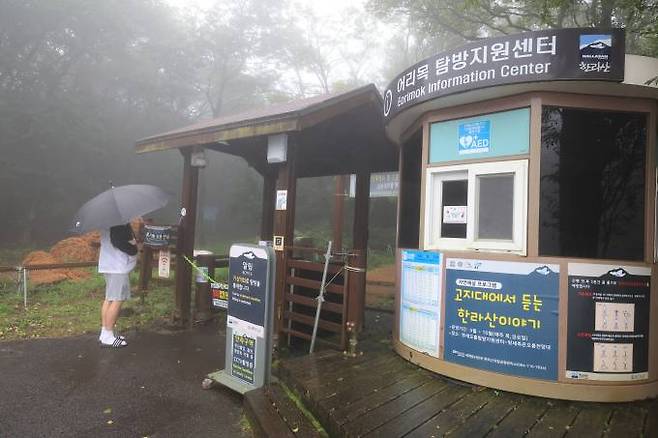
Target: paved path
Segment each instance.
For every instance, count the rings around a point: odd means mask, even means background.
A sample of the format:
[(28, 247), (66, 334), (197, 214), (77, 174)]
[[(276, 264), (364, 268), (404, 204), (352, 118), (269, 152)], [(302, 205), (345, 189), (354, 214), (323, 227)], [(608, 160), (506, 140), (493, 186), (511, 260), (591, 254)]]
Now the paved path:
[(224, 389), (201, 390), (201, 381), (207, 373), (223, 367), (224, 337), (218, 333), (222, 323), (187, 331), (175, 332), (144, 332), (128, 333), (129, 346), (120, 350), (100, 349), (94, 335), (66, 338), (0, 343), (0, 437), (188, 437), (238, 437), (251, 435), (241, 429), (242, 398)]

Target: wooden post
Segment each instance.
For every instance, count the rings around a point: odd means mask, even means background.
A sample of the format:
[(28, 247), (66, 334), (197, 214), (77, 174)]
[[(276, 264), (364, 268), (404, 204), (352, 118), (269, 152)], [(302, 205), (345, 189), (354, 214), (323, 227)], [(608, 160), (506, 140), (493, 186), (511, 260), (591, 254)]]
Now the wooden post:
[(184, 159), (182, 190), (182, 207), (186, 209), (186, 216), (182, 218), (179, 230), (177, 243), (176, 278), (176, 308), (174, 314), (174, 321), (184, 326), (188, 325), (190, 321), (192, 267), (185, 261), (184, 256), (191, 260), (193, 256), (195, 233), (198, 187), (198, 167), (191, 167), (191, 157), (192, 149), (179, 149)]
[[(287, 162), (281, 165), (278, 169), (278, 173), (276, 183), (276, 190), (287, 190), (287, 210), (274, 210), (274, 227), (273, 236), (284, 236), (284, 246), (288, 247), (293, 245), (296, 189), (296, 180), (295, 159), (296, 145), (291, 137), (288, 142)], [(283, 251), (276, 251), (276, 276), (275, 287), (274, 332), (278, 335), (283, 327), (283, 309), (286, 280), (286, 263), (289, 252), (285, 250)], [(282, 335), (279, 340), (283, 338)]]
[(356, 176), (355, 203), (353, 229), (353, 247), (354, 251), (357, 255), (353, 259), (353, 267), (363, 271), (361, 272), (350, 272), (348, 307), (347, 321), (351, 321), (355, 323), (355, 329), (360, 330), (363, 328), (365, 304), (366, 279), (368, 236), (370, 180), (370, 173), (365, 171), (359, 171)]
[(263, 175), (263, 186), (262, 205), (261, 220), (260, 239), (264, 241), (271, 241), (273, 234), (275, 208), (276, 186), (277, 175), (276, 172), (268, 172)]
[[(143, 305), (145, 292), (148, 289), (149, 283), (152, 277), (152, 263), (153, 251), (150, 247), (143, 245), (142, 247), (140, 269), (139, 286), (139, 290), (142, 291), (141, 297)], [(144, 236), (144, 228), (145, 224), (151, 224), (154, 222), (150, 219), (145, 219), (140, 225), (139, 235), (138, 240), (142, 240)]]
[(337, 252), (342, 252), (342, 247), (343, 223), (345, 195), (345, 179), (348, 178), (344, 175), (339, 175), (335, 177), (335, 191), (333, 217), (333, 246)]

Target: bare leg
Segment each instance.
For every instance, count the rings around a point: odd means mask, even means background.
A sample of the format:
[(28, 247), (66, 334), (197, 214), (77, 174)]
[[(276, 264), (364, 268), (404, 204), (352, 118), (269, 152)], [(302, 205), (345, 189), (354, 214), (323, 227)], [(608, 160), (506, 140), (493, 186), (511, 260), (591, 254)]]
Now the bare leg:
[(119, 316), (120, 311), (123, 301), (109, 301), (105, 319), (105, 329), (113, 331), (116, 322)]
[(107, 317), (108, 309), (110, 305), (110, 301), (104, 300), (101, 309), (101, 319), (102, 327), (108, 329), (107, 322)]

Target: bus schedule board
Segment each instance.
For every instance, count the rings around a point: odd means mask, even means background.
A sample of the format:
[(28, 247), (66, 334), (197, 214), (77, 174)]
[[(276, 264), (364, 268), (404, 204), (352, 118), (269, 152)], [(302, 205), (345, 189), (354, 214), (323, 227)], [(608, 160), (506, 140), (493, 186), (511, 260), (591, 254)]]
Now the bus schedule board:
[(216, 373), (210, 374), (210, 378), (242, 394), (248, 391), (261, 387), (269, 381), (271, 363), (275, 260), (274, 250), (270, 247), (247, 244), (233, 244), (229, 252), (229, 270), (225, 362), (227, 368)]
[(518, 376), (557, 381), (559, 274), (559, 265), (448, 258), (446, 262), (444, 360), (480, 369)]

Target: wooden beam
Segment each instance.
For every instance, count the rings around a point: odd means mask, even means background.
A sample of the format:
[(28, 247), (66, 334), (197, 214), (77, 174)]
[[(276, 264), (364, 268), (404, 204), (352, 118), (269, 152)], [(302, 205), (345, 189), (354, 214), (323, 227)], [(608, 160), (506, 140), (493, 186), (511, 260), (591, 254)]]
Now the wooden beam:
[(189, 325), (190, 319), (192, 267), (183, 259), (183, 255), (191, 260), (193, 256), (197, 207), (198, 185), (198, 167), (191, 167), (191, 148), (179, 150), (183, 156), (184, 161), (182, 187), (182, 207), (186, 209), (186, 216), (181, 219), (177, 243), (177, 252), (178, 262), (176, 268), (176, 306), (174, 314), (174, 321), (184, 326)]
[(263, 174), (262, 212), (261, 210), (261, 214), (260, 240), (267, 241), (271, 241), (272, 239), (274, 228), (275, 201), (276, 193), (276, 173), (270, 172)]
[(337, 252), (341, 252), (342, 250), (343, 223), (345, 196), (345, 191), (346, 179), (350, 177), (346, 175), (339, 175), (335, 177), (335, 191), (333, 217), (333, 247)]
[(355, 202), (353, 232), (353, 248), (356, 255), (353, 259), (351, 267), (357, 268), (360, 272), (350, 272), (347, 321), (354, 322), (357, 330), (362, 330), (364, 320), (365, 300), (367, 258), (369, 215), (370, 173), (366, 171), (361, 171), (356, 174)]
[[(296, 190), (296, 174), (295, 167), (297, 147), (296, 141), (296, 137), (290, 135), (288, 145), (287, 162), (279, 166), (276, 184), (276, 190), (287, 190), (287, 210), (274, 210), (274, 219), (273, 236), (284, 236), (284, 246), (293, 246)], [(274, 323), (274, 332), (278, 334), (283, 327), (283, 311), (284, 297), (286, 285), (286, 267), (288, 251), (276, 251), (276, 266)], [(279, 340), (284, 338), (280, 335)]]

